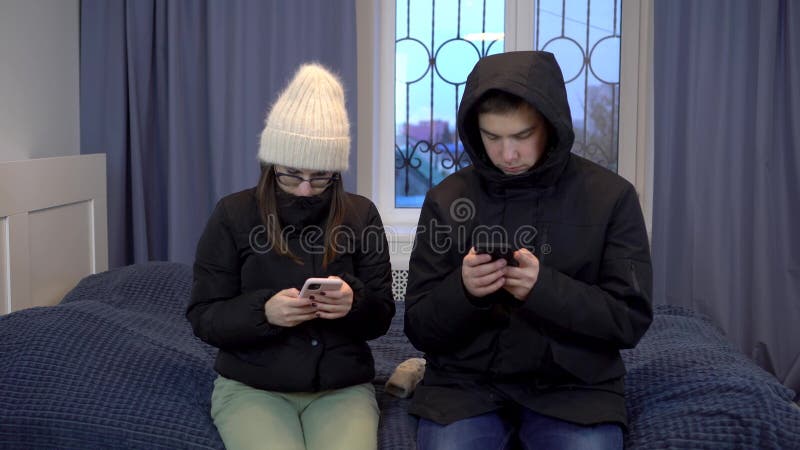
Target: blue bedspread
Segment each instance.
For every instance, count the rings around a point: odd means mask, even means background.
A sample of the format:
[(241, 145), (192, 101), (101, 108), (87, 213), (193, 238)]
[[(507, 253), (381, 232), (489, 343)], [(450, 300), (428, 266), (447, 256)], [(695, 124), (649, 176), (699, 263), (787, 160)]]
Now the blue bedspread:
[(631, 428), (626, 437), (626, 448), (719, 449), (800, 449), (800, 409), (792, 401), (794, 393), (733, 348), (710, 321), (689, 310), (673, 307), (661, 306), (656, 308), (655, 321), (635, 349), (622, 352), (628, 373), (625, 380), (626, 400)]
[[(25, 310), (0, 317), (0, 448), (224, 448), (209, 416), (215, 350), (196, 339), (183, 315), (191, 285), (190, 267), (171, 263), (150, 263), (121, 268), (84, 279), (58, 306)], [(794, 394), (729, 346), (713, 324), (685, 309), (659, 308), (654, 323), (638, 347), (623, 354), (629, 371), (626, 386), (631, 427), (626, 437), (626, 448), (725, 449), (800, 449), (800, 410), (790, 401)], [(388, 335), (370, 343), (376, 358), (376, 387), (382, 415), (379, 441), (382, 449), (413, 449), (414, 421), (406, 413), (407, 401), (385, 395), (381, 387), (397, 364), (408, 357), (418, 355), (402, 335), (402, 304)]]
[(187, 266), (163, 263), (128, 267), (85, 278), (58, 306), (24, 310), (0, 318), (0, 448), (224, 448), (209, 415), (213, 371), (210, 366), (214, 352), (194, 337), (183, 313), (191, 285), (191, 272)]

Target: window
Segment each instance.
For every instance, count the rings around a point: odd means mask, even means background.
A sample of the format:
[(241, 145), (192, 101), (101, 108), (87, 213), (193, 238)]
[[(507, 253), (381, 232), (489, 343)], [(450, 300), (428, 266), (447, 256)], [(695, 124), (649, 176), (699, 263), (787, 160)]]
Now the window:
[(470, 164), (455, 130), (455, 118), (468, 74), (480, 57), (503, 52), (504, 0), (396, 0), (395, 78), (395, 208), (420, 208), (427, 191), (452, 173)]
[[(374, 34), (374, 48), (362, 42), (359, 51), (359, 73), (371, 75), (371, 84), (359, 82), (359, 192), (372, 198), (379, 207), (392, 245), (393, 264), (401, 269), (406, 264), (424, 193), (448, 174), (469, 164), (455, 133), (455, 114), (466, 76), (479, 57), (503, 51), (541, 49), (554, 52), (564, 72), (577, 140), (573, 151), (614, 170), (632, 182), (639, 192), (649, 230), (652, 170), (651, 147), (651, 42), (652, 0), (399, 0), (395, 3), (372, 0), (358, 0), (360, 32)], [(503, 36), (496, 31), (502, 22)]]
[(618, 167), (619, 95), (620, 82), (619, 78), (621, 38), (621, 0), (538, 0), (534, 10), (534, 48), (553, 52), (561, 67), (566, 84), (576, 138), (572, 151), (616, 172)]

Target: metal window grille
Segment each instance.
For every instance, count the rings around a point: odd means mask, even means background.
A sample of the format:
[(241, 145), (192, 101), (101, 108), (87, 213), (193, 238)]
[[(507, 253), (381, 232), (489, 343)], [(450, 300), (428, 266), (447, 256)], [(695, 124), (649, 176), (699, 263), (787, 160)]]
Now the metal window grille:
[[(503, 51), (502, 33), (504, 26), (504, 0), (397, 0), (396, 5), (396, 40), (395, 197), (395, 207), (420, 207), (426, 192), (450, 174), (470, 164), (455, 128), (455, 117), (468, 73), (480, 58)], [(621, 0), (536, 0), (534, 10), (533, 48), (554, 52), (564, 73), (576, 136), (573, 153), (586, 157), (616, 172), (619, 123), (619, 76), (621, 29)]]

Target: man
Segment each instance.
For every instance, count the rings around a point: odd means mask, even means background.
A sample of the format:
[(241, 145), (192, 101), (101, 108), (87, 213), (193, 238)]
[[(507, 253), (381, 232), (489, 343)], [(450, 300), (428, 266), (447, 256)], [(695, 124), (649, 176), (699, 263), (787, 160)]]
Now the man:
[[(626, 371), (618, 350), (635, 346), (652, 321), (652, 276), (647, 233), (634, 187), (622, 177), (570, 152), (574, 136), (563, 76), (552, 54), (544, 52), (512, 52), (481, 58), (468, 78), (456, 121), (460, 136), (473, 165), (452, 175), (428, 192), (422, 209), (415, 248), (411, 257), (406, 303), (405, 331), (414, 346), (426, 353), (427, 371), (415, 394), (410, 412), (420, 417), (417, 442), (420, 449), (501, 449), (518, 440), (525, 448), (622, 448), (622, 430), (626, 422), (623, 376)], [(475, 250), (490, 245), (508, 245), (513, 252), (508, 260)]]

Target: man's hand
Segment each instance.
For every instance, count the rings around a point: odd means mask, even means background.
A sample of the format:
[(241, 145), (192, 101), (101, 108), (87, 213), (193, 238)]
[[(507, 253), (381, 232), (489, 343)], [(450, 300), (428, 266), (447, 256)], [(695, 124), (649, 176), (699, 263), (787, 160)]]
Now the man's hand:
[(514, 257), (520, 266), (516, 267), (508, 267), (505, 274), (505, 281), (503, 288), (511, 294), (518, 300), (522, 301), (526, 300), (530, 292), (538, 279), (540, 265), (538, 258), (525, 248), (522, 248), (514, 252)]
[[(327, 291), (323, 293), (315, 294), (310, 297), (316, 305), (318, 313), (317, 317), (324, 319), (335, 319), (340, 318), (348, 314), (352, 308), (353, 300), (353, 292), (348, 283), (342, 280), (342, 287), (337, 291)], [(338, 279), (342, 279), (333, 275), (327, 278)]]
[(293, 327), (303, 322), (313, 319), (317, 317), (317, 308), (312, 302), (312, 300), (299, 297), (299, 291), (295, 288), (280, 291), (265, 302), (264, 309), (267, 320), (270, 324), (286, 327)]
[(492, 262), (490, 254), (476, 254), (474, 246), (467, 255), (463, 258), (462, 265), (462, 277), (465, 288), (472, 295), (476, 297), (483, 297), (493, 293), (503, 287), (506, 282), (505, 275), (507, 268), (505, 259), (500, 259)]

